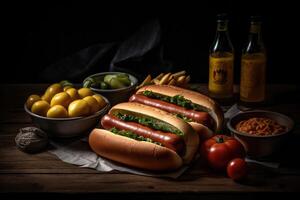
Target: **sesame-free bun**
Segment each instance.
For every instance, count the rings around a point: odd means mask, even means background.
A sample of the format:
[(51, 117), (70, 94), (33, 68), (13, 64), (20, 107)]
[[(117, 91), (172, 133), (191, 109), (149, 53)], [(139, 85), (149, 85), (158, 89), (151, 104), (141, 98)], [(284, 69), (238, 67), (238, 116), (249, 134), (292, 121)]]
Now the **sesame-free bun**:
[(112, 109), (108, 112), (111, 114), (118, 113), (116, 112), (131, 114), (135, 116), (144, 116), (156, 119), (166, 123), (181, 131), (183, 134), (183, 138), (185, 143), (186, 149), (184, 155), (181, 156), (184, 164), (186, 164), (190, 163), (193, 159), (198, 148), (199, 144), (199, 138), (190, 124), (187, 123), (173, 115), (169, 113), (159, 109), (149, 106), (137, 103), (129, 102), (124, 102), (126, 103), (122, 103), (118, 104), (111, 108)]
[(204, 125), (201, 124), (196, 122), (188, 122), (193, 128), (198, 135), (199, 135), (200, 139), (201, 143), (202, 142), (210, 138), (214, 135), (214, 132)]
[(163, 147), (153, 143), (141, 141), (139, 141), (112, 133), (112, 132), (102, 129), (94, 129), (91, 133), (89, 137), (89, 144), (93, 151), (99, 155), (104, 157), (121, 163), (130, 166), (146, 170), (161, 171), (175, 170), (182, 166), (183, 162), (181, 157), (174, 151), (165, 147)]
[(222, 130), (224, 118), (223, 112), (220, 106), (212, 99), (207, 96), (197, 92), (185, 89), (173, 86), (165, 85), (149, 85), (141, 88), (136, 92), (137, 94), (141, 93), (146, 90), (153, 91), (151, 92), (157, 93), (171, 97), (176, 95), (180, 95), (196, 104), (200, 105), (208, 109), (208, 112), (214, 120), (215, 124), (215, 128), (214, 131)]

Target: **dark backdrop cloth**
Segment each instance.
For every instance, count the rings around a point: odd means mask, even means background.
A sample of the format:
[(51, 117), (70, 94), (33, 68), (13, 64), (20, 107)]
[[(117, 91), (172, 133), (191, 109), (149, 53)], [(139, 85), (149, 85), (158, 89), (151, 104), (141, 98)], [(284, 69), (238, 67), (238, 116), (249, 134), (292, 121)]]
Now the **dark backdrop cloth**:
[(66, 58), (62, 59), (62, 60), (47, 67), (42, 71), (40, 75), (40, 79), (44, 82), (44, 81), (49, 82), (55, 82), (67, 79), (73, 82), (80, 82), (86, 76), (90, 73), (94, 73), (107, 70), (107, 66), (109, 65), (109, 61), (111, 58), (111, 51), (113, 51), (116, 45), (115, 43), (110, 43), (106, 44), (99, 44), (93, 45), (89, 47), (79, 51), (76, 53)]
[[(42, 4), (31, 6), (27, 1), (24, 5), (12, 3), (12, 7), (3, 9), (2, 24), (3, 33), (1, 46), (3, 51), (1, 63), (0, 83), (34, 83), (58, 81), (62, 78), (80, 82), (89, 74), (111, 70), (117, 70), (132, 71), (142, 77), (152, 71), (154, 76), (161, 71), (166, 71), (170, 69), (174, 72), (185, 69), (191, 76), (193, 82), (208, 83), (208, 50), (214, 39), (216, 28), (215, 15), (221, 12), (227, 12), (230, 18), (229, 23), (229, 34), (235, 49), (234, 82), (239, 85), (241, 62), (241, 51), (246, 42), (249, 29), (249, 15), (260, 14), (263, 18), (263, 36), (267, 49), (268, 56), (267, 77), (268, 83), (300, 83), (298, 68), (299, 31), (297, 27), (298, 21), (298, 6), (289, 2), (275, 1), (271, 4), (267, 1), (253, 0), (246, 4), (242, 1), (224, 0), (215, 1), (187, 2), (175, 6), (175, 1), (163, 8), (161, 1), (158, 5), (152, 1), (148, 4), (141, 2), (142, 6), (129, 6), (127, 1), (123, 2), (128, 6), (122, 6), (120, 10), (115, 2), (113, 6), (104, 6), (102, 1), (95, 4), (88, 2), (57, 4)], [(153, 21), (143, 27), (144, 23), (157, 18), (160, 24), (158, 29)], [(137, 37), (144, 40), (137, 43)]]
[(42, 71), (40, 76), (43, 81), (50, 82), (59, 81), (65, 79), (75, 82), (80, 82), (87, 76), (94, 73), (106, 71), (117, 71), (130, 73), (136, 76), (140, 79), (144, 77), (148, 74), (154, 74), (158, 72), (168, 71), (172, 69), (167, 65), (161, 67), (163, 62), (162, 47), (160, 43), (161, 39), (161, 27), (158, 20), (153, 20), (143, 26), (128, 39), (120, 43), (96, 44), (79, 51), (72, 55), (58, 62), (47, 67)]

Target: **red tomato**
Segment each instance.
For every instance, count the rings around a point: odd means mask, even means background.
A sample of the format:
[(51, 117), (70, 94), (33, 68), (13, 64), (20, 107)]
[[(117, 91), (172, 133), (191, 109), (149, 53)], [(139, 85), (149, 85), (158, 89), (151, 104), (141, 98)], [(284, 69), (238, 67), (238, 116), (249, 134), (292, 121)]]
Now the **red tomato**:
[(227, 175), (232, 179), (236, 181), (240, 180), (246, 177), (247, 173), (247, 166), (246, 162), (242, 159), (241, 158), (237, 158), (230, 161), (227, 167)]
[(227, 164), (228, 166), (229, 161), (235, 158), (244, 158), (245, 156), (245, 152), (244, 148), (241, 143), (237, 140), (235, 138), (224, 135), (217, 135), (207, 140), (202, 144), (201, 149), (201, 154), (203, 157), (211, 167), (217, 170), (226, 170)]

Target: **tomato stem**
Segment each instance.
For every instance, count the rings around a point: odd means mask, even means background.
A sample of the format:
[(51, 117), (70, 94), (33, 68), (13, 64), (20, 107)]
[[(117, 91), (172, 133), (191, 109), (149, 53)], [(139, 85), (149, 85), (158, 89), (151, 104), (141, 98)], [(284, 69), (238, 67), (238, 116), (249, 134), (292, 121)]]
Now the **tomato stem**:
[(217, 143), (224, 143), (224, 138), (222, 137), (217, 137), (216, 140)]

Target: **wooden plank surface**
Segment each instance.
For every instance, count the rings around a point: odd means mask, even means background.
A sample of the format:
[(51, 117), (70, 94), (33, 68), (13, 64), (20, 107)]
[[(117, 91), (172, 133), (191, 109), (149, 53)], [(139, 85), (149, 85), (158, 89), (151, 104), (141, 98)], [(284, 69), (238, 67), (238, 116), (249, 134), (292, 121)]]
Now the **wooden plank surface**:
[[(127, 192), (142, 193), (157, 193), (161, 192), (166, 193), (191, 193), (214, 192), (246, 192), (287, 191), (298, 191), (300, 188), (300, 174), (298, 157), (298, 149), (300, 138), (300, 106), (299, 89), (297, 86), (283, 85), (275, 85), (270, 87), (269, 97), (273, 101), (263, 108), (284, 113), (292, 117), (295, 121), (295, 130), (288, 144), (277, 157), (280, 161), (281, 165), (279, 169), (270, 169), (251, 164), (249, 177), (246, 182), (241, 183), (237, 183), (231, 180), (224, 175), (215, 173), (208, 169), (199, 161), (192, 166), (188, 171), (177, 180), (162, 178), (147, 177), (117, 172), (105, 173), (101, 173), (95, 170), (78, 167), (61, 161), (53, 155), (47, 152), (36, 154), (27, 154), (20, 151), (15, 147), (14, 138), (17, 133), (19, 128), (32, 125), (30, 119), (22, 108), (27, 96), (33, 93), (40, 93), (48, 86), (45, 84), (36, 85), (26, 84), (23, 85), (0, 85), (0, 91), (2, 95), (0, 106), (1, 109), (0, 120), (0, 192), (45, 192), (74, 193), (83, 192), (85, 193), (106, 192), (129, 193)], [(201, 85), (198, 90), (205, 92), (207, 86)]]

